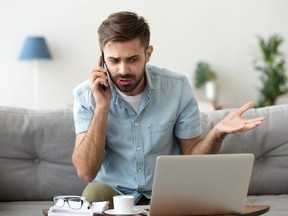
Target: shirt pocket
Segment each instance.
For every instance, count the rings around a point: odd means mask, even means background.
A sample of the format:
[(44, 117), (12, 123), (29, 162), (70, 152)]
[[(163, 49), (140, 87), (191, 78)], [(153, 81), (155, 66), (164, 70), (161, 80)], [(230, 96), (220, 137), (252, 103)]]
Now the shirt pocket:
[(171, 121), (166, 123), (158, 124), (154, 124), (149, 127), (149, 136), (151, 148), (153, 153), (161, 154), (165, 154), (169, 153), (172, 147), (174, 138), (174, 134), (173, 133), (174, 129), (174, 125), (175, 121), (173, 120)]

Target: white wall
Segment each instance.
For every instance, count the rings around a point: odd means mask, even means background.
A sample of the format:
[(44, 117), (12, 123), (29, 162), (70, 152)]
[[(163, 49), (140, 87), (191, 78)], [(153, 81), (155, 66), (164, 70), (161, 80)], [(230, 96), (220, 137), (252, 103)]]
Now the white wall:
[[(208, 61), (214, 70), (218, 72), (221, 89), (220, 102), (229, 107), (236, 107), (249, 100), (256, 100), (258, 94), (256, 89), (259, 84), (259, 73), (253, 69), (252, 63), (257, 45), (257, 34), (266, 37), (274, 33), (280, 33), (288, 41), (288, 30), (287, 26), (288, 18), (288, 1), (284, 0), (186, 0), (162, 1), (148, 0), (144, 1), (126, 0), (117, 1), (113, 0), (18, 0), (0, 0), (0, 105), (27, 107), (33, 107), (32, 68), (30, 63), (17, 60), (26, 35), (42, 35), (46, 37), (53, 57), (53, 61), (40, 61), (40, 90), (40, 108), (58, 108), (71, 106), (73, 102), (72, 90), (76, 85), (89, 77), (90, 69), (95, 65), (99, 51), (97, 33), (98, 26), (110, 13), (122, 10), (132, 10), (145, 17), (150, 23), (152, 36), (150, 41), (154, 46), (154, 53), (151, 63), (161, 67), (165, 67), (180, 73), (185, 73), (191, 77), (197, 61), (202, 60)], [(204, 90), (193, 90), (198, 100), (204, 100)], [(281, 47), (288, 57), (288, 42)], [(286, 96), (278, 103), (288, 103), (288, 97)]]

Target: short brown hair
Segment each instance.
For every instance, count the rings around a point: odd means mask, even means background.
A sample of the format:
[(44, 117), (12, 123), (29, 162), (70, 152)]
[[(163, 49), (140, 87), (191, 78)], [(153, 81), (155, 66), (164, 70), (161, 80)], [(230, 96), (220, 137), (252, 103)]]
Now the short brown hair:
[(146, 49), (149, 45), (150, 41), (150, 29), (148, 24), (144, 18), (132, 12), (124, 11), (123, 12), (119, 12), (111, 14), (107, 19), (102, 22), (98, 29), (99, 40), (99, 44), (101, 49), (102, 50), (107, 43), (111, 41), (127, 41), (139, 38), (142, 44)]

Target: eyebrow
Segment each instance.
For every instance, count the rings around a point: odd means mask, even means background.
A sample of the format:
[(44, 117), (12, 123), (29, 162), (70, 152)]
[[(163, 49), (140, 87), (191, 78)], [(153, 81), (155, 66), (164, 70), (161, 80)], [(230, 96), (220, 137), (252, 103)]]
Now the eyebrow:
[[(130, 60), (136, 58), (140, 57), (138, 56), (140, 55), (131, 55), (133, 56), (126, 57), (125, 60)], [(108, 57), (108, 59), (112, 60), (116, 61), (114, 60), (118, 60), (121, 58), (114, 57), (110, 57), (112, 56)]]

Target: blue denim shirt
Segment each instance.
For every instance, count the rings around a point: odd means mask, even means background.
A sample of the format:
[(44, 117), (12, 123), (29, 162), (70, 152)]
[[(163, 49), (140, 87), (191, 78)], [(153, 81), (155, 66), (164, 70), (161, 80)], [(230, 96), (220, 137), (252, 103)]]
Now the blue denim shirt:
[[(108, 119), (107, 134), (104, 162), (94, 181), (100, 182), (104, 182), (115, 188), (119, 193), (128, 194), (134, 194), (136, 199), (140, 198), (142, 193), (150, 199), (156, 159), (160, 155), (177, 155), (182, 153), (177, 138), (184, 139), (195, 137), (201, 134), (200, 116), (197, 103), (193, 95), (191, 87), (186, 76), (182, 74), (172, 72), (166, 69), (161, 69), (151, 65), (146, 65), (146, 80), (147, 85), (142, 95), (140, 105), (140, 111), (137, 115), (125, 100), (119, 96), (111, 82), (112, 98)], [(74, 107), (74, 117), (76, 134), (87, 131), (92, 117), (95, 104), (92, 94), (89, 88), (89, 82), (87, 81), (74, 88), (74, 93), (75, 98)]]

